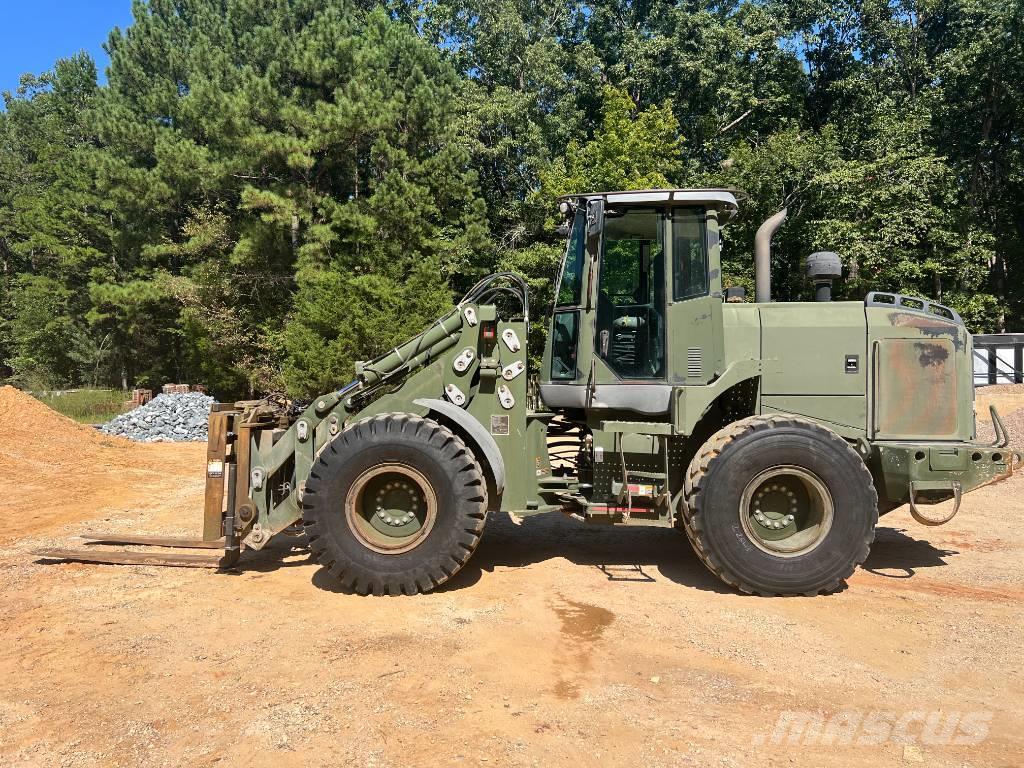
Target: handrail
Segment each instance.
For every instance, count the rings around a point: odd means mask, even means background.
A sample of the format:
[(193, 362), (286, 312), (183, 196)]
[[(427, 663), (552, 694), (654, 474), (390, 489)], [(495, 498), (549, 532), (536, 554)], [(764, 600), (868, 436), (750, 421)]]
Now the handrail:
[(990, 404), (989, 408), (995, 434), (995, 439), (991, 447), (1004, 448), (1008, 447), (1010, 440), (1008, 433), (994, 404)]

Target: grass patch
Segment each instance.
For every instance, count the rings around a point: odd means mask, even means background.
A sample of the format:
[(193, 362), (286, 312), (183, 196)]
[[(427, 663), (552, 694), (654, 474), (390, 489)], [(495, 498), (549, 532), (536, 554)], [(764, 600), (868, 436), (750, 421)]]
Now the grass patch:
[(97, 389), (78, 389), (80, 390), (31, 393), (39, 400), (54, 410), (81, 423), (94, 424), (106, 422), (124, 411), (123, 404), (130, 399), (130, 394), (119, 390)]

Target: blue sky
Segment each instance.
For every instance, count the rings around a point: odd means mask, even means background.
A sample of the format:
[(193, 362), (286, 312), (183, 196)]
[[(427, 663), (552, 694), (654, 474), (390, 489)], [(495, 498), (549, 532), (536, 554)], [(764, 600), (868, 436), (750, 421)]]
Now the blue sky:
[(3, 41), (0, 45), (0, 92), (17, 88), (21, 73), (27, 72), (37, 73), (50, 69), (56, 60), (84, 50), (91, 54), (97, 63), (102, 81), (108, 60), (102, 47), (110, 30), (117, 26), (124, 28), (131, 23), (131, 0), (0, 0), (0, 27), (3, 31)]

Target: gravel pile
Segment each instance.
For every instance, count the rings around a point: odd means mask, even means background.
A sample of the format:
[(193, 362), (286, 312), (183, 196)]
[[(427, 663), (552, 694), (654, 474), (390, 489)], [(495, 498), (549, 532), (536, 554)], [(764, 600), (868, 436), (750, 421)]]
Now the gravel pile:
[(116, 417), (99, 429), (106, 434), (122, 436), (139, 442), (168, 442), (207, 441), (208, 416), (211, 404), (215, 402), (214, 398), (198, 392), (184, 394), (161, 394), (149, 402), (129, 412)]
[[(1000, 415), (1001, 419), (1010, 439), (1009, 447), (1024, 452), (1024, 409), (1020, 409), (1011, 413)], [(979, 420), (977, 424), (977, 440), (981, 442), (989, 442), (995, 439), (995, 431), (992, 423)]]

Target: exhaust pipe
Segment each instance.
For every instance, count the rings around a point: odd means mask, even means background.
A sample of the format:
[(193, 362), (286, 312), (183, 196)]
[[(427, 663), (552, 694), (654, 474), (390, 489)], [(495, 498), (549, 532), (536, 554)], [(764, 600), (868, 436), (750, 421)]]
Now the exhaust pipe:
[(787, 217), (788, 212), (785, 208), (766, 220), (759, 228), (755, 236), (754, 258), (755, 262), (755, 302), (760, 303), (767, 303), (771, 301), (771, 275), (770, 270), (771, 238)]

